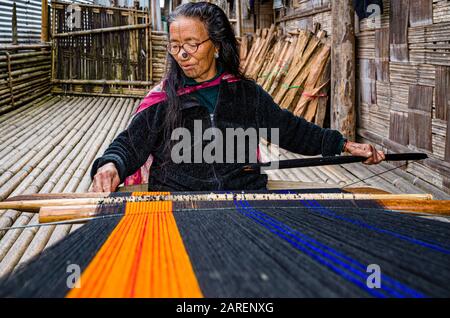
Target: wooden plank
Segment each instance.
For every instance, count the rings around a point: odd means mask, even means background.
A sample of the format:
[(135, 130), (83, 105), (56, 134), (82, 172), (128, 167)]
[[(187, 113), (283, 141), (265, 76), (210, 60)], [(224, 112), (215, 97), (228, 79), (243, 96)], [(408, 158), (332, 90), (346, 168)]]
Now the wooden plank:
[(389, 42), (390, 44), (389, 32), (388, 28), (383, 28), (375, 31), (375, 52), (376, 74), (376, 80), (385, 82), (389, 81), (389, 67), (390, 47)]
[(350, 140), (355, 140), (356, 121), (355, 100), (356, 91), (355, 84), (355, 41), (354, 18), (354, 11), (352, 1), (349, 0), (339, 1), (339, 5), (332, 5), (332, 20), (333, 30), (331, 60), (332, 75), (331, 76), (331, 102), (333, 109), (331, 116), (331, 128), (338, 130)]
[[(450, 118), (450, 107), (448, 107), (447, 110), (447, 124), (446, 139), (445, 152), (445, 156), (444, 154), (445, 161), (450, 162), (450, 122), (449, 124)], [(446, 175), (449, 176), (450, 174), (450, 173)]]
[(360, 97), (362, 102), (368, 104), (377, 104), (377, 98), (376, 83), (377, 71), (376, 64), (374, 60), (365, 59), (361, 59), (359, 62), (359, 78), (360, 92), (361, 96)]
[(447, 110), (450, 106), (450, 67), (444, 66), (436, 66), (435, 91), (435, 96), (436, 118), (444, 120), (447, 120)]
[(391, 7), (390, 14), (390, 56), (392, 61), (405, 62), (409, 61), (408, 42), (408, 33), (409, 11), (409, 0), (391, 0), (390, 3)]
[(410, 0), (410, 10), (409, 14), (410, 24), (412, 27), (419, 26), (428, 25), (433, 23), (433, 0)]
[(408, 106), (409, 112), (408, 116), (409, 128), (409, 140), (410, 144), (419, 148), (432, 151), (432, 124), (431, 115), (433, 100), (433, 87), (418, 85), (410, 85), (409, 90), (409, 99)]
[(404, 112), (399, 112), (391, 110), (390, 113), (390, 122), (389, 135), (389, 139), (406, 146), (409, 142), (409, 130), (407, 129), (408, 125), (408, 113)]
[(433, 87), (420, 85), (409, 85), (409, 100), (408, 107), (411, 111), (411, 109), (422, 110), (426, 112), (431, 113), (433, 101)]

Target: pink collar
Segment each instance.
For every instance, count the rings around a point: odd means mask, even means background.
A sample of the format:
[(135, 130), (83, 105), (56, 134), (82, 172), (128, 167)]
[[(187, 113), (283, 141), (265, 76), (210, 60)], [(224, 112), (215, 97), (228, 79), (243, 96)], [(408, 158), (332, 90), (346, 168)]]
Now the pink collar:
[[(163, 90), (165, 81), (163, 81), (155, 86), (147, 95), (140, 104), (136, 111), (138, 113), (149, 107), (165, 100), (166, 100), (167, 96), (166, 92)], [(229, 83), (239, 81), (240, 79), (226, 72), (225, 72), (214, 80), (210, 82), (205, 82), (199, 85), (181, 88), (177, 92), (177, 96), (188, 94), (201, 89), (214, 86), (219, 85), (222, 79), (227, 81)]]

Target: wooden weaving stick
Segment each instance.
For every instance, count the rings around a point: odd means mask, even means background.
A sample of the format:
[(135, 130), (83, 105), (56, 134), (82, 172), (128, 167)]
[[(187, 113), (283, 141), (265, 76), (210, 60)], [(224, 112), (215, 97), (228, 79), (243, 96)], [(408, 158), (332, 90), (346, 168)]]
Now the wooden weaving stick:
[[(399, 200), (395, 199), (381, 199), (374, 201), (382, 208), (389, 210), (406, 213), (421, 213), (450, 216), (450, 200), (414, 200), (403, 199)], [(98, 205), (83, 205), (81, 206), (47, 206), (40, 208), (39, 215), (39, 222), (44, 223), (57, 222), (73, 220), (80, 220), (80, 224), (85, 219), (91, 218), (102, 214)]]
[[(115, 192), (87, 192), (85, 193), (38, 193), (19, 195), (13, 196), (5, 199), (3, 202), (14, 201), (39, 200), (60, 199), (94, 198), (105, 198), (110, 196)], [(275, 184), (276, 189), (293, 189), (291, 190), (301, 189), (300, 185), (304, 186), (306, 183), (288, 181), (270, 180), (268, 182), (269, 190), (275, 190), (275, 188), (269, 188)], [(377, 188), (369, 187), (348, 187), (341, 189), (346, 192), (351, 193), (380, 194), (388, 194), (389, 192)], [(122, 192), (142, 192), (139, 188), (143, 185), (146, 190), (148, 188), (148, 184), (139, 185), (125, 186), (118, 188), (123, 189)], [(318, 184), (320, 185), (315, 184), (313, 189), (326, 188), (333, 188), (333, 186)], [(307, 186), (311, 188), (311, 185)]]

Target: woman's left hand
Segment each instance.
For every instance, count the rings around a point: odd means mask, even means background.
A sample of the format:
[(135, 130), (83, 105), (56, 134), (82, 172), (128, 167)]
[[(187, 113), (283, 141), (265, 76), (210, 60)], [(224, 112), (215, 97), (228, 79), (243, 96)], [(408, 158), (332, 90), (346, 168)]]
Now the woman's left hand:
[(355, 156), (360, 156), (368, 158), (367, 160), (362, 163), (367, 164), (377, 164), (384, 160), (385, 160), (385, 155), (383, 151), (376, 150), (376, 149), (373, 145), (369, 144), (355, 143), (356, 142), (347, 141), (345, 146), (344, 151), (349, 153)]

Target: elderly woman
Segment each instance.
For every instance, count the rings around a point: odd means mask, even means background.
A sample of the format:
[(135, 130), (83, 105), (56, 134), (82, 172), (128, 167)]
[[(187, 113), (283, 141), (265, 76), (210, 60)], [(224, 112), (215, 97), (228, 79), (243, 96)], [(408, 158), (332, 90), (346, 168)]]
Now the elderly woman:
[[(250, 162), (257, 150), (242, 143), (235, 145), (227, 134), (228, 129), (257, 130), (257, 139), (262, 128), (269, 132), (266, 137), (269, 141), (278, 143), (280, 147), (298, 154), (331, 156), (345, 152), (369, 158), (364, 163), (371, 164), (378, 163), (384, 159), (384, 154), (369, 144), (361, 144), (348, 141), (337, 131), (319, 127), (279, 107), (267, 92), (252, 80), (246, 78), (240, 71), (238, 45), (232, 28), (224, 12), (216, 5), (204, 2), (188, 3), (178, 7), (169, 17), (169, 36), (167, 73), (163, 82), (151, 91), (143, 101), (127, 129), (119, 134), (102, 156), (94, 161), (91, 173), (93, 180), (92, 190), (98, 192), (114, 191), (127, 177), (134, 174), (152, 156), (152, 169), (148, 182), (148, 190), (155, 191), (249, 190), (266, 189), (267, 174), (242, 174), (242, 167)], [(214, 150), (211, 155), (218, 160), (212, 162), (203, 157), (198, 158), (197, 153), (204, 154), (212, 142)], [(177, 144), (184, 132), (188, 132), (188, 143), (194, 150), (184, 148)], [(277, 138), (272, 137), (277, 132)]]

